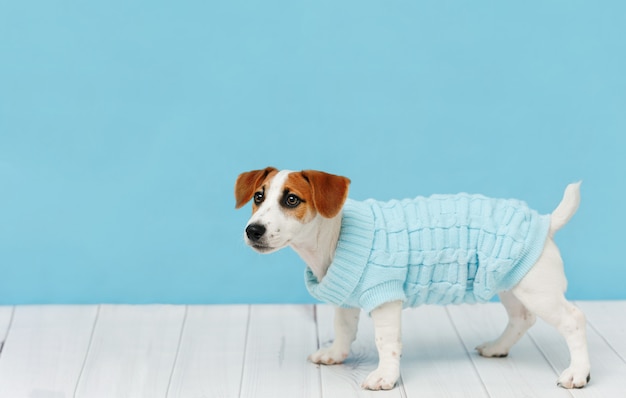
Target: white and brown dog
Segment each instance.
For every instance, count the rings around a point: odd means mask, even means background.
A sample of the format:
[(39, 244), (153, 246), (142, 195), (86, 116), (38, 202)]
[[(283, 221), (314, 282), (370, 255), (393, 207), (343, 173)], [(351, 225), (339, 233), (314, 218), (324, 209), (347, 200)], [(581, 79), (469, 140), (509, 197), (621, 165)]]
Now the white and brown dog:
[[(348, 178), (312, 170), (296, 172), (269, 167), (240, 174), (235, 185), (236, 208), (240, 208), (253, 198), (253, 214), (246, 226), (244, 236), (247, 244), (260, 253), (269, 253), (290, 245), (298, 253), (318, 281), (322, 281), (332, 264), (342, 226), (342, 209), (346, 201), (350, 182)], [(554, 232), (563, 226), (577, 210), (580, 201), (579, 184), (570, 184), (566, 189), (562, 201), (549, 217), (549, 231), (540, 255), (532, 267), (515, 286), (498, 294), (509, 316), (509, 322), (501, 336), (476, 348), (480, 355), (487, 357), (502, 357), (507, 355), (510, 349), (534, 323), (537, 315), (556, 328), (565, 339), (570, 350), (571, 364), (558, 378), (558, 385), (565, 388), (581, 388), (589, 382), (590, 368), (586, 338), (586, 322), (584, 314), (563, 297), (567, 284), (559, 251), (552, 238)], [(399, 377), (399, 365), (401, 350), (401, 317), (402, 301), (394, 300), (383, 304), (372, 310), (371, 314), (375, 327), (376, 344), (379, 356), (379, 366), (362, 383), (363, 388), (374, 390), (393, 388)], [(334, 324), (336, 336), (331, 346), (320, 349), (308, 357), (313, 363), (330, 365), (342, 363), (348, 355), (351, 344), (355, 339), (360, 309), (337, 306)]]

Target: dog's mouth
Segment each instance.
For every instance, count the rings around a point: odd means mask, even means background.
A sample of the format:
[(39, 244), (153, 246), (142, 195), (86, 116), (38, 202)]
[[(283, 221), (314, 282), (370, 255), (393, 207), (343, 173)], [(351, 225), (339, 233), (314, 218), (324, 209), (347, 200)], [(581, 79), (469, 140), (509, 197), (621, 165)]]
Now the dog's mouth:
[(258, 243), (249, 243), (250, 247), (254, 249), (256, 251), (262, 253), (268, 253), (275, 250), (276, 249), (272, 247), (264, 244)]
[(286, 243), (276, 242), (272, 242), (275, 244), (271, 244), (267, 242), (255, 242), (248, 240), (247, 243), (252, 249), (260, 253), (264, 254), (271, 253), (277, 251), (286, 246), (291, 242), (287, 241)]

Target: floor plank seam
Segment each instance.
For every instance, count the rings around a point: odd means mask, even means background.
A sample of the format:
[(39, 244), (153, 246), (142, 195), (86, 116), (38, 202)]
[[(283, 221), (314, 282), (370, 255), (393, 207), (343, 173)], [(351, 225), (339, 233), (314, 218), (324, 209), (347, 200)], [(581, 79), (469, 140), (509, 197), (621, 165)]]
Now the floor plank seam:
[(616, 355), (622, 362), (626, 363), (626, 358), (616, 349), (613, 346), (606, 338), (591, 322), (587, 321), (588, 328), (592, 329), (601, 339)]
[(249, 304), (247, 307), (248, 311), (247, 316), (246, 326), (246, 330), (244, 344), (242, 361), (243, 365), (241, 371), (238, 397), (242, 398), (243, 385), (244, 381), (246, 360), (248, 353), (247, 354), (250, 335), (250, 325), (251, 319), (252, 305)]
[(321, 346), (319, 329), (318, 322), (318, 305), (314, 303), (313, 308), (313, 316), (316, 329), (317, 349), (319, 350)]
[[(318, 304), (313, 304), (313, 316), (315, 325), (316, 339), (316, 350), (319, 350), (321, 346), (320, 335), (319, 325), (318, 318)], [(321, 366), (317, 366), (319, 386), (320, 396), (322, 398), (324, 398), (323, 377), (322, 373)]]
[(396, 388), (400, 389), (398, 390), (401, 398), (408, 398), (405, 388), (403, 378), (402, 373), (401, 373), (397, 382)]
[(0, 341), (0, 356), (1, 356), (6, 342), (9, 336), (13, 323), (16, 308), (14, 305), (11, 309), (11, 313), (7, 327), (7, 328), (3, 335), (1, 340)]
[(187, 321), (188, 313), (188, 305), (185, 305), (184, 308), (183, 318), (181, 328), (179, 334), (177, 345), (176, 352), (170, 373), (166, 389), (166, 398), (170, 396), (170, 391), (171, 385), (176, 368), (179, 359), (180, 351), (185, 330)]
[[(543, 358), (553, 371), (556, 379), (559, 377), (559, 371), (557, 367), (555, 365), (549, 358), (549, 357), (546, 353), (542, 348), (540, 344), (536, 341), (532, 333), (526, 333), (526, 334), (535, 347), (536, 347)], [(574, 394), (569, 390), (564, 390), (568, 392), (570, 396), (574, 397)]]
[(465, 351), (467, 357), (470, 361), (475, 374), (479, 378), (481, 386), (484, 392), (487, 397), (491, 397), (491, 395), (476, 365), (474, 358), (471, 353), (468, 349), (460, 333), (451, 313), (450, 312), (448, 306), (445, 306), (444, 308), (450, 322), (462, 346)]
[(96, 328), (100, 315), (101, 305), (97, 305), (96, 309), (96, 313), (94, 319), (92, 328), (89, 339), (87, 348), (80, 371), (77, 376), (75, 390), (74, 388), (73, 398), (76, 398), (78, 393), (79, 388), (84, 372), (89, 354), (90, 353)]
[(541, 346), (536, 340), (532, 334), (529, 329), (529, 331), (525, 334), (526, 337), (527, 335), (529, 339), (538, 350), (541, 355), (553, 370), (553, 371), (558, 378), (558, 370), (556, 366), (550, 360), (548, 356)]

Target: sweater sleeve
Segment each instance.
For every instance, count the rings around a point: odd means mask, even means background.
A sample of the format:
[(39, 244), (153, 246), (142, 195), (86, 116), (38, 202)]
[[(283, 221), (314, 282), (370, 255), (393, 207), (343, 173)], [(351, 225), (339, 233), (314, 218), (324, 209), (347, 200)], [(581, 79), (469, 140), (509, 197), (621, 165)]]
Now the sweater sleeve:
[(368, 314), (370, 314), (372, 310), (385, 303), (399, 300), (404, 303), (406, 300), (406, 296), (403, 287), (403, 281), (395, 279), (393, 280), (388, 280), (382, 283), (377, 284), (362, 292), (359, 299), (359, 306)]

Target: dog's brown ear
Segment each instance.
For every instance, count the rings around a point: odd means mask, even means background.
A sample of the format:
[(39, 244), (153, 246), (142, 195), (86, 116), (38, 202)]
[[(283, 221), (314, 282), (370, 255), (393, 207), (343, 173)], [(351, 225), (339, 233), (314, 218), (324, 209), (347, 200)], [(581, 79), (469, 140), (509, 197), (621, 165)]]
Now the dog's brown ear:
[(277, 169), (273, 167), (268, 167), (262, 170), (254, 170), (242, 173), (239, 175), (235, 184), (235, 189), (236, 209), (238, 209), (245, 205), (253, 196), (254, 192), (266, 177), (272, 172), (277, 171)]
[(314, 205), (317, 211), (324, 217), (331, 218), (338, 214), (347, 198), (350, 181), (348, 178), (319, 171), (311, 170), (302, 170), (302, 175), (308, 181), (312, 188)]

